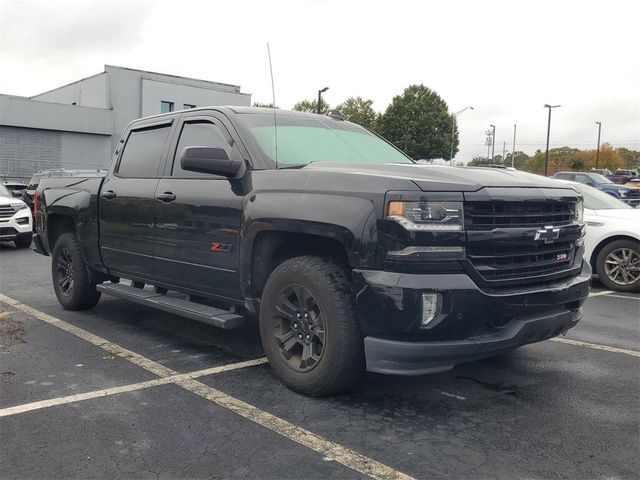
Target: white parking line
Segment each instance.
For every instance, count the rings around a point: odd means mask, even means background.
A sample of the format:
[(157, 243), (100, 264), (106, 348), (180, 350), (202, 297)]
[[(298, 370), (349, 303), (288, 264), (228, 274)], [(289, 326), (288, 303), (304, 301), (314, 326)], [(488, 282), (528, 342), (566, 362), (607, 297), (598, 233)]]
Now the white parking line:
[(600, 350), (628, 355), (636, 357), (640, 357), (640, 351), (619, 348), (601, 344), (597, 344), (579, 341), (565, 338), (556, 337), (549, 340), (556, 342), (571, 345), (585, 347)]
[(608, 290), (604, 290), (606, 291), (593, 292), (589, 293), (588, 298), (602, 296), (613, 294), (615, 292)]
[[(187, 377), (183, 379), (173, 379), (169, 382), (201, 396), (235, 413), (277, 433), (292, 441), (302, 445), (321, 454), (323, 458), (333, 460), (351, 469), (375, 479), (393, 479), (412, 480), (410, 476), (320, 436), (218, 390), (208, 386), (192, 378)], [(24, 304), (0, 293), (0, 301), (43, 321), (55, 326), (151, 372), (163, 378), (157, 380), (168, 380), (172, 376), (179, 376), (179, 373), (152, 360), (117, 345), (87, 331)]]
[(266, 363), (266, 358), (259, 358), (259, 359), (247, 361), (221, 366), (209, 368), (187, 373), (174, 375), (152, 380), (122, 386), (103, 389), (61, 397), (34, 402), (0, 409), (0, 417), (9, 416), (50, 407), (72, 403), (145, 389), (175, 382), (181, 380), (187, 380), (234, 370), (244, 368), (260, 365)]
[(633, 300), (640, 301), (640, 296), (633, 296), (614, 294), (610, 294), (609, 297), (616, 298), (629, 299)]

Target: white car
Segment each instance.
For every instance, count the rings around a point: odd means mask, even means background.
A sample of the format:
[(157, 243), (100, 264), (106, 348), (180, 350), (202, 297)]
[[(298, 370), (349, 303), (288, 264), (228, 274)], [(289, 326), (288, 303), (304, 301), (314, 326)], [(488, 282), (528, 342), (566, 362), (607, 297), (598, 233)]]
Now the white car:
[(640, 292), (640, 209), (631, 207), (607, 194), (587, 185), (575, 182), (563, 181), (572, 185), (584, 197), (584, 217), (586, 224), (585, 257), (591, 264), (594, 272), (608, 289), (627, 292)]
[(31, 245), (32, 237), (32, 215), (30, 210), (26, 203), (12, 196), (5, 186), (0, 183), (0, 241), (14, 241), (18, 248), (27, 248)]

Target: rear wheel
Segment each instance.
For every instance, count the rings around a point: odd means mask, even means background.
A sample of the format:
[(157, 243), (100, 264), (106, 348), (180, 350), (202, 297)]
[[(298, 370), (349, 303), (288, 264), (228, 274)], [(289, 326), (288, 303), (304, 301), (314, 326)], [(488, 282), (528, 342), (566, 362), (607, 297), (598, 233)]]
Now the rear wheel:
[(364, 368), (363, 342), (356, 316), (354, 296), (347, 273), (331, 260), (317, 257), (305, 256), (287, 260), (278, 266), (270, 276), (263, 292), (260, 313), (260, 331), (263, 346), (272, 369), (282, 382), (291, 389), (304, 394), (317, 396), (337, 393), (357, 383)]
[(22, 234), (17, 237), (14, 241), (17, 248), (26, 248), (30, 247), (32, 240), (32, 235), (33, 234), (30, 233), (26, 234)]
[(60, 304), (67, 310), (82, 310), (92, 308), (100, 300), (100, 293), (96, 289), (95, 284), (91, 283), (86, 265), (82, 258), (78, 241), (74, 233), (66, 233), (57, 238), (52, 254), (52, 279), (56, 296)]
[(603, 247), (599, 253), (596, 260), (596, 268), (599, 279), (608, 289), (626, 292), (635, 292), (640, 291), (640, 242), (629, 240), (617, 240)]

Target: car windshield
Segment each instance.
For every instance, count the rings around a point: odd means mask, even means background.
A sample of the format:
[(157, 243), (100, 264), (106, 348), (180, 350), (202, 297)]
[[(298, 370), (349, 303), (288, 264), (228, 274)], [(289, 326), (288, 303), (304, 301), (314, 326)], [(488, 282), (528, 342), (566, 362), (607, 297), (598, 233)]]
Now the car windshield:
[(584, 199), (584, 207), (593, 210), (627, 209), (632, 207), (616, 199), (610, 195), (594, 188), (580, 183), (572, 183), (572, 186), (581, 193)]
[(594, 173), (590, 174), (590, 176), (593, 181), (598, 184), (607, 183), (613, 183), (613, 182), (604, 176), (596, 173)]
[(307, 115), (284, 114), (277, 116), (277, 132), (274, 131), (274, 116), (270, 114), (253, 114), (239, 115), (239, 119), (247, 128), (266, 157), (275, 164), (276, 152), (275, 138), (277, 133), (277, 158), (279, 168), (304, 166), (310, 163), (326, 161), (335, 162), (386, 163), (400, 163), (407, 164), (414, 163), (410, 158), (392, 145), (364, 128), (352, 123), (327, 117)]
[(11, 195), (7, 189), (4, 185), (0, 183), (0, 196), (11, 196)]

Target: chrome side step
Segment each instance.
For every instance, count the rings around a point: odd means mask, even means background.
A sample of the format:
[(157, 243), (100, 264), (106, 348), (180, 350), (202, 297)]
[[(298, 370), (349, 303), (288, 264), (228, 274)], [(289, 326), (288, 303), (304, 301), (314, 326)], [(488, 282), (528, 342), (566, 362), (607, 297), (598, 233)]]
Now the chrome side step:
[(96, 286), (97, 290), (105, 294), (132, 301), (144, 305), (224, 329), (230, 329), (240, 327), (244, 321), (244, 317), (229, 311), (194, 302), (175, 296), (168, 296), (160, 291), (143, 290), (143, 288), (117, 283), (104, 283)]

